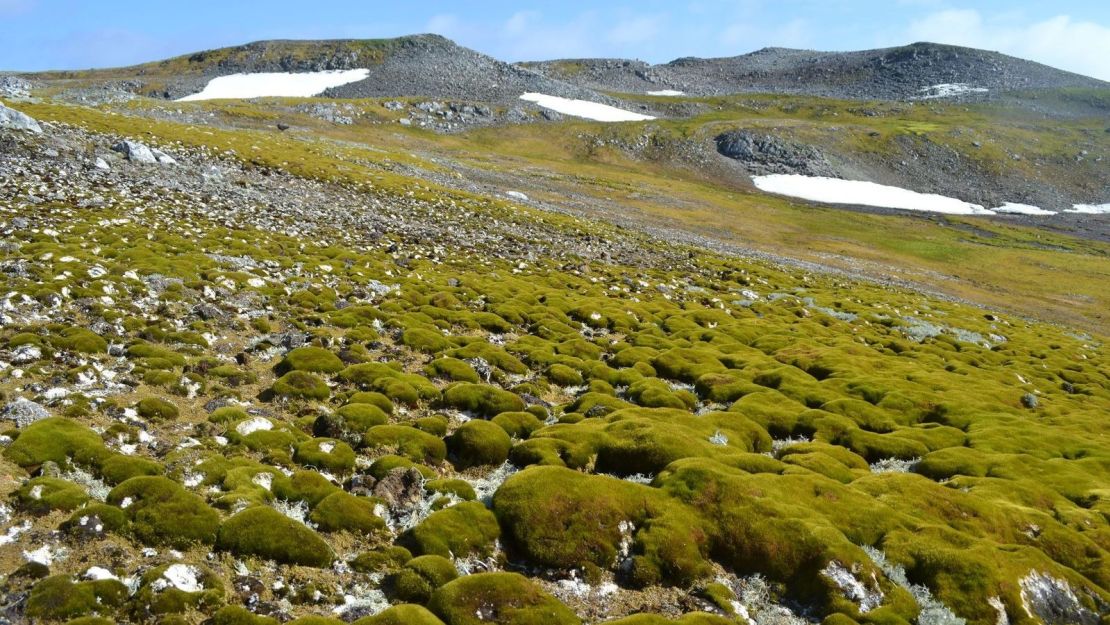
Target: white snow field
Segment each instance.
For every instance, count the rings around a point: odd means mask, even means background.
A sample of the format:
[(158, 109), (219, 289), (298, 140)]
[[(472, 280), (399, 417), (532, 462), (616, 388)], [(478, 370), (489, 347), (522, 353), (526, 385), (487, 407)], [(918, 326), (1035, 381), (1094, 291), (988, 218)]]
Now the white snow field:
[(673, 97), (680, 96), (684, 96), (686, 92), (675, 90), (666, 89), (668, 90), (647, 91), (646, 94), (652, 96), (668, 96)]
[(1046, 210), (1036, 206), (1018, 203), (1007, 202), (1002, 205), (991, 210), (997, 213), (1016, 214), (1039, 216), (1045, 216), (1058, 214), (1054, 211)]
[(215, 99), (240, 99), (260, 97), (309, 97), (317, 95), (329, 88), (335, 87), (365, 79), (369, 74), (369, 69), (353, 69), (295, 73), (243, 73), (217, 77), (210, 80), (201, 92), (183, 97), (176, 101), (195, 101)]
[(825, 177), (815, 177), (793, 174), (773, 174), (753, 177), (754, 185), (762, 191), (820, 202), (836, 204), (850, 204), (918, 211), (965, 215), (991, 215), (996, 213), (979, 205), (940, 195), (919, 193), (911, 190), (864, 181), (845, 180)]
[(564, 114), (604, 122), (641, 121), (656, 119), (654, 117), (628, 111), (607, 105), (583, 100), (571, 99), (530, 92), (521, 95), (520, 99), (536, 103), (540, 106)]
[(970, 93), (987, 93), (989, 89), (981, 87), (973, 87), (964, 83), (947, 83), (923, 87), (919, 91), (923, 94), (917, 99), (931, 99), (953, 97)]
[(1105, 204), (1096, 205), (1088, 204), (1080, 204), (1074, 205), (1072, 209), (1064, 210), (1069, 213), (1090, 214), (1110, 214), (1110, 203)]

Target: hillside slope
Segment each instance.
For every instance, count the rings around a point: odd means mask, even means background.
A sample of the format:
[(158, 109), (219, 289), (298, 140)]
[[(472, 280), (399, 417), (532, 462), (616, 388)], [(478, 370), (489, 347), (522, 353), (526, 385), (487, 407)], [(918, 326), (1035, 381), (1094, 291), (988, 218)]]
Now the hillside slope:
[(533, 91), (560, 96), (608, 102), (614, 101), (585, 88), (542, 76), (530, 70), (503, 62), (461, 46), (439, 35), (423, 34), (388, 39), (296, 41), (286, 40), (259, 41), (239, 46), (209, 50), (125, 68), (68, 72), (51, 72), (27, 75), (33, 79), (60, 84), (81, 85), (112, 83), (125, 90), (152, 97), (176, 99), (198, 92), (212, 78), (240, 73), (275, 72), (301, 72), (366, 68), (371, 72), (365, 80), (334, 89), (328, 95), (341, 98), (422, 96), (432, 98), (450, 98), (484, 102), (515, 102), (521, 93)]
[(851, 52), (824, 52), (778, 48), (767, 48), (739, 56), (723, 58), (680, 58), (665, 64), (651, 65), (637, 61), (606, 59), (574, 59), (523, 63), (522, 65), (550, 77), (600, 91), (639, 93), (664, 90), (675, 90), (697, 96), (749, 93), (786, 93), (857, 99), (880, 99), (903, 100), (941, 95), (941, 90), (929, 88), (939, 85), (959, 85), (988, 91), (963, 93), (961, 97), (983, 99), (991, 92), (1065, 88), (1109, 88), (1108, 83), (995, 52), (933, 43), (915, 43), (907, 46)]

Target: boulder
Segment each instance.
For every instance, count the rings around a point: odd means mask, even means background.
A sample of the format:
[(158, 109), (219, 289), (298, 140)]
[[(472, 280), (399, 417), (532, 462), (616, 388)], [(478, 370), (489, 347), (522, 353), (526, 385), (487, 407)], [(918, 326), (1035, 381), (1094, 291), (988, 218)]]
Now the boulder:
[(43, 132), (41, 127), (35, 119), (21, 112), (0, 104), (0, 128), (24, 131), (40, 134)]
[(5, 406), (2, 412), (4, 418), (14, 421), (17, 427), (23, 428), (38, 420), (44, 419), (50, 416), (49, 411), (41, 405), (33, 401), (22, 398), (18, 398)]
[(142, 143), (128, 140), (123, 140), (113, 145), (111, 149), (124, 155), (129, 160), (136, 163), (169, 165), (176, 164), (177, 161), (164, 152), (155, 148), (152, 148)]

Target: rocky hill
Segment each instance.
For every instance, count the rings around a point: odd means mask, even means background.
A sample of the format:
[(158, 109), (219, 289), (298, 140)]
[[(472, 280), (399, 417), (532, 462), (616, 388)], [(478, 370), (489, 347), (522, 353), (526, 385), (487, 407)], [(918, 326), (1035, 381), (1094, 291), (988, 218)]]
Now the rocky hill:
[(499, 103), (515, 101), (521, 93), (531, 91), (566, 97), (608, 102), (614, 101), (585, 88), (547, 77), (525, 68), (509, 64), (461, 46), (439, 35), (423, 34), (388, 39), (299, 41), (277, 40), (255, 42), (239, 46), (210, 50), (131, 67), (77, 72), (55, 72), (33, 75), (35, 79), (93, 84), (110, 82), (127, 91), (146, 96), (175, 99), (198, 92), (211, 78), (240, 73), (273, 72), (300, 72), (365, 68), (371, 72), (365, 80), (334, 89), (327, 94), (331, 97), (346, 98), (415, 96)]
[(675, 90), (691, 95), (715, 95), (745, 93), (787, 93), (858, 99), (884, 99), (901, 100), (958, 95), (965, 98), (985, 98), (991, 92), (1071, 87), (1090, 88), (1110, 88), (1110, 84), (1029, 61), (990, 51), (929, 43), (915, 43), (907, 46), (852, 52), (824, 52), (778, 48), (765, 48), (749, 54), (724, 58), (681, 58), (662, 65), (651, 65), (638, 61), (607, 59), (573, 59), (521, 64), (546, 76), (596, 90), (643, 93), (652, 91)]

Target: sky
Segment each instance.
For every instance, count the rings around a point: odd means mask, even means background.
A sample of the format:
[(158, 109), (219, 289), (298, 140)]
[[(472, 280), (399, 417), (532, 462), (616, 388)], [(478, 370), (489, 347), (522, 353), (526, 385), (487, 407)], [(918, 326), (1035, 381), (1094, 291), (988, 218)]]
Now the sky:
[(375, 0), (333, 0), (309, 2), (302, 0), (189, 0), (178, 2), (151, 0), (0, 0), (0, 70), (76, 69), (128, 65), (213, 48), (267, 39), (377, 38), (432, 31), (505, 61), (582, 57), (634, 58), (656, 63), (684, 56), (732, 56), (771, 46), (832, 50), (854, 50), (930, 41), (991, 49), (1110, 81), (1110, 0), (986, 0), (974, 3), (951, 0), (639, 0), (634, 2), (569, 0), (559, 2), (424, 0), (416, 3)]

